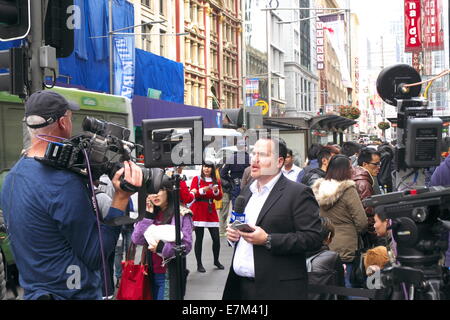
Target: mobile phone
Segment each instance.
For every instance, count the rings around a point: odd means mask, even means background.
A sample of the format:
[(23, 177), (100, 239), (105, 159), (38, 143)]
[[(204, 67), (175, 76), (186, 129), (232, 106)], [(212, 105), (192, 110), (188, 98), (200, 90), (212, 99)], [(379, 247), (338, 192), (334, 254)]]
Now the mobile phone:
[(242, 232), (254, 232), (255, 230), (254, 228), (245, 223), (245, 224), (242, 223), (237, 220), (231, 224), (231, 227), (236, 230), (238, 230)]

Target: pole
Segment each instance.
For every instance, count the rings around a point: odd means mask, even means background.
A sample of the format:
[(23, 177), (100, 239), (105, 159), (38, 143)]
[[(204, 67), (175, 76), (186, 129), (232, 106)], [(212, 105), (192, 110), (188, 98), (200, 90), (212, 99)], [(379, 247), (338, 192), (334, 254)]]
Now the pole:
[(268, 10), (266, 14), (266, 27), (267, 49), (267, 54), (268, 60), (267, 65), (268, 73), (267, 71), (268, 81), (267, 79), (268, 87), (268, 97), (269, 113), (269, 117), (273, 116), (272, 115), (272, 111), (271, 96), (272, 95), (271, 84), (272, 71), (271, 68), (272, 68), (271, 57), (271, 11)]
[[(29, 73), (29, 79), (31, 80), (28, 95), (43, 89), (44, 75), (43, 71), (40, 66), (40, 60), (39, 49), (43, 44), (43, 15), (42, 0), (34, 0), (30, 1), (31, 19), (31, 24), (30, 35), (27, 37), (30, 44), (29, 56), (31, 57)], [(29, 134), (28, 129), (25, 123), (22, 123), (23, 143), (23, 150), (27, 150), (31, 145), (31, 138)]]
[(247, 121), (246, 106), (246, 82), (247, 78), (246, 77), (247, 73), (246, 66), (247, 68), (246, 59), (246, 42), (245, 38), (246, 26), (246, 1), (242, 0), (244, 1), (241, 1), (241, 14), (243, 18), (242, 22), (241, 45), (241, 50), (242, 54), (241, 59), (242, 86), (243, 114), (243, 128), (248, 129)]
[(183, 300), (184, 278), (183, 256), (185, 252), (185, 246), (181, 242), (181, 232), (180, 209), (180, 200), (179, 196), (180, 192), (180, 174), (174, 174), (174, 183), (172, 192), (173, 198), (174, 213), (175, 225), (176, 234), (175, 245), (176, 271), (176, 281), (175, 300)]
[(108, 0), (109, 10), (109, 34), (108, 32), (109, 40), (109, 80), (110, 94), (114, 94), (114, 58), (113, 37), (113, 7), (112, 0)]
[(30, 64), (31, 76), (31, 94), (38, 91), (43, 89), (43, 85), (44, 75), (42, 70), (40, 66), (40, 59), (39, 50), (42, 45), (43, 47), (43, 31), (42, 0), (35, 0), (30, 2), (31, 8), (31, 46), (30, 44), (31, 52), (31, 60)]

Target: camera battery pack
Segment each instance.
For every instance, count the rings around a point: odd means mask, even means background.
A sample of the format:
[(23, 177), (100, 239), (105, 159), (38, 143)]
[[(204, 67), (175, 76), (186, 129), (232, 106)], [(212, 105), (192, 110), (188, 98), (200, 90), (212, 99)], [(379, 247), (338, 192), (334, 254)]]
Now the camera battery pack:
[(408, 118), (406, 127), (407, 133), (407, 140), (405, 144), (406, 148), (405, 155), (405, 163), (411, 168), (421, 168), (434, 166), (438, 166), (441, 161), (440, 157), (442, 136), (443, 121), (439, 118)]

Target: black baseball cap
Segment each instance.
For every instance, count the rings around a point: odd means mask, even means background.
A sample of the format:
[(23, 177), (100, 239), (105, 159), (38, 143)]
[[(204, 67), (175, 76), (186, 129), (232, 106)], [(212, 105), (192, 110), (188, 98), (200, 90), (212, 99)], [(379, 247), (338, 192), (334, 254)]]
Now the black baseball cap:
[(25, 122), (27, 117), (32, 116), (40, 116), (46, 120), (44, 123), (36, 125), (29, 125), (27, 122), (27, 126), (33, 129), (41, 128), (51, 124), (55, 122), (66, 113), (67, 110), (71, 110), (75, 111), (80, 110), (79, 105), (73, 102), (70, 102), (61, 95), (53, 91), (47, 90), (42, 90), (34, 93), (29, 97), (25, 104)]

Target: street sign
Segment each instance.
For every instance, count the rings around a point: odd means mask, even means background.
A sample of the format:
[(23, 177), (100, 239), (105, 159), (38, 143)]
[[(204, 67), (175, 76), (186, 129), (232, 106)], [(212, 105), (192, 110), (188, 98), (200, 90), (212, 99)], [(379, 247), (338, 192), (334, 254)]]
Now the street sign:
[(10, 41), (25, 38), (28, 34), (30, 30), (31, 23), (30, 22), (30, 0), (0, 0), (0, 41)]
[(267, 114), (269, 110), (269, 106), (267, 102), (263, 100), (260, 100), (256, 102), (255, 106), (257, 107), (261, 107), (262, 109), (261, 111), (262, 115), (266, 115)]

